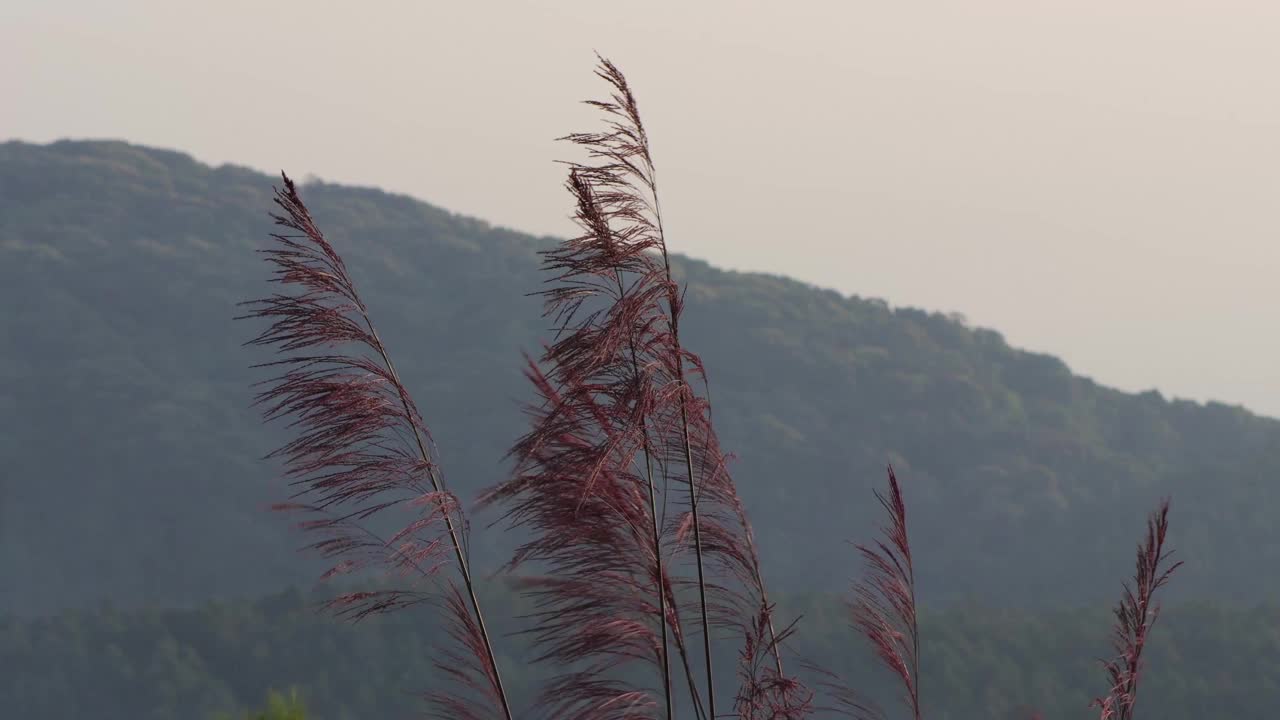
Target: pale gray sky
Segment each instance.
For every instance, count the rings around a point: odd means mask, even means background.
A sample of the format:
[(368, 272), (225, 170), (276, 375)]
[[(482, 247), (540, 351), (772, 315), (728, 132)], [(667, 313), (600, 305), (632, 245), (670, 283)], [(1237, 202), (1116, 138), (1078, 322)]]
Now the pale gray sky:
[(567, 235), (571, 206), (556, 159), (577, 156), (552, 137), (594, 127), (596, 116), (575, 102), (603, 92), (592, 72), (595, 48), (618, 63), (634, 85), (654, 144), (671, 247), (723, 267), (774, 272), (892, 303), (965, 313), (972, 323), (997, 329), (1016, 345), (1061, 356), (1079, 373), (1127, 390), (1159, 389), (1169, 396), (1225, 400), (1280, 417), (1280, 2), (1136, 0), (897, 2), (609, 2), (581, 0), (534, 2), (0, 0), (0, 139), (114, 138), (190, 152), (198, 159), (384, 188), (517, 229)]

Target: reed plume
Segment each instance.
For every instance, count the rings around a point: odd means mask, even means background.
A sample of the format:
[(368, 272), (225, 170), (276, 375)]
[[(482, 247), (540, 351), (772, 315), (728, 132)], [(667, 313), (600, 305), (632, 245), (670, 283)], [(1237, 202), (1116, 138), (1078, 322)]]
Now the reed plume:
[(1150, 632), (1158, 617), (1160, 608), (1154, 601), (1155, 592), (1167, 583), (1175, 570), (1182, 565), (1181, 561), (1162, 568), (1173, 552), (1164, 549), (1168, 525), (1169, 500), (1164, 500), (1148, 518), (1146, 537), (1137, 550), (1134, 584), (1125, 583), (1122, 598), (1113, 611), (1116, 621), (1111, 635), (1116, 657), (1102, 662), (1111, 685), (1105, 697), (1095, 699), (1090, 706), (1100, 708), (1100, 720), (1133, 720), (1140, 677), (1143, 669), (1142, 656)]
[[(287, 357), (256, 366), (281, 370), (255, 398), (267, 422), (286, 418), (297, 436), (267, 457), (282, 459), (292, 486), (299, 488), (291, 502), (277, 504), (274, 509), (305, 514), (300, 527), (323, 537), (307, 546), (334, 562), (322, 579), (377, 568), (429, 583), (431, 589), (385, 589), (340, 594), (327, 605), (341, 616), (353, 619), (427, 603), (435, 605), (445, 618), (453, 644), (435, 666), (458, 682), (458, 689), (434, 691), (427, 697), (436, 716), (450, 720), (511, 720), (512, 715), (476, 593), (466, 551), (467, 521), (454, 495), (447, 489), (433, 457), (430, 432), (398, 375), (340, 256), (323, 236), (290, 179), (282, 174), (284, 189), (275, 189), (275, 204), (285, 212), (272, 218), (293, 234), (273, 233), (274, 245), (261, 251), (274, 268), (272, 280), (285, 288), (269, 297), (244, 303), (252, 311), (238, 319), (266, 319), (271, 324), (247, 345), (272, 347)], [(375, 531), (370, 521), (383, 519), (394, 510), (409, 516), (400, 530), (388, 536)]]
[[(606, 114), (606, 132), (572, 134), (562, 139), (585, 148), (594, 164), (571, 162), (566, 186), (574, 198), (579, 235), (544, 253), (543, 266), (554, 286), (540, 293), (557, 328), (555, 340), (526, 372), (539, 397), (529, 411), (533, 428), (511, 449), (517, 468), (511, 479), (487, 492), (482, 503), (507, 503), (506, 519), (532, 531), (533, 538), (517, 550), (510, 568), (535, 559), (553, 568), (555, 576), (527, 581), (542, 607), (533, 633), (547, 660), (592, 671), (566, 673), (543, 695), (542, 708), (558, 718), (636, 718), (675, 712), (672, 665), (678, 662), (697, 716), (718, 717), (710, 641), (713, 626), (742, 631), (751, 686), (739, 695), (754, 698), (803, 696), (796, 681), (783, 676), (778, 641), (750, 527), (715, 436), (702, 362), (682, 345), (679, 331), (684, 292), (673, 278), (658, 203), (656, 173), (634, 95), (618, 68), (602, 57), (596, 74), (612, 87), (609, 100), (586, 102)], [(686, 593), (696, 598), (698, 629), (702, 637), (703, 679), (696, 678), (683, 616)], [(639, 687), (629, 681), (600, 679), (635, 661), (652, 666), (658, 688)], [(774, 654), (774, 670), (767, 677), (756, 660), (761, 653)], [(692, 567), (692, 579), (673, 572), (682, 563)]]
[[(876, 491), (875, 496), (888, 515), (888, 524), (882, 527), (883, 538), (870, 545), (856, 545), (867, 567), (867, 576), (855, 586), (850, 607), (854, 626), (867, 638), (880, 661), (901, 681), (903, 688), (902, 699), (915, 720), (920, 720), (919, 669), (920, 648), (913, 562), (908, 536), (905, 504), (893, 467), (888, 466), (888, 496)], [(841, 702), (853, 717), (882, 717), (880, 709), (859, 699), (856, 694), (847, 692)]]

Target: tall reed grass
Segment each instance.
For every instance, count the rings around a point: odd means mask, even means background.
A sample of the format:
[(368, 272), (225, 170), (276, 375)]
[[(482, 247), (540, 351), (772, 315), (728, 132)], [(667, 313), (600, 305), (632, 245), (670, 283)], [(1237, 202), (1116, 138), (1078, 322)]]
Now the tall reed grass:
[[(538, 358), (526, 358), (525, 374), (538, 399), (526, 409), (531, 427), (510, 449), (514, 470), (507, 480), (483, 492), (477, 505), (494, 507), (528, 538), (505, 566), (536, 605), (527, 627), (540, 661), (557, 669), (554, 677), (528, 707), (516, 709), (505, 685), (479, 598), (468, 549), (469, 526), (463, 505), (445, 482), (426, 424), (397, 372), (340, 255), (321, 232), (288, 176), (275, 194), (277, 232), (264, 254), (280, 290), (250, 303), (245, 317), (269, 322), (249, 344), (276, 348), (284, 357), (261, 366), (277, 371), (256, 396), (267, 420), (287, 420), (296, 437), (274, 452), (298, 492), (275, 509), (301, 514), (313, 550), (333, 562), (324, 578), (370, 570), (390, 571), (404, 578), (403, 588), (339, 594), (329, 608), (353, 620), (427, 603), (436, 609), (444, 630), (435, 667), (449, 682), (426, 697), (432, 716), (452, 720), (543, 717), (558, 720), (636, 720), (654, 718), (797, 720), (831, 712), (859, 718), (885, 716), (853, 684), (788, 654), (785, 642), (796, 626), (779, 623), (764, 580), (754, 535), (714, 429), (707, 371), (680, 331), (685, 291), (673, 277), (651, 148), (632, 89), (616, 66), (601, 57), (596, 73), (610, 88), (607, 99), (587, 101), (604, 115), (604, 129), (561, 138), (585, 151), (586, 161), (568, 163), (567, 189), (574, 199), (580, 233), (542, 254), (549, 287), (539, 293), (557, 330)], [(903, 703), (911, 718), (921, 718), (916, 588), (902, 487), (889, 467), (887, 493), (875, 495), (889, 517), (881, 539), (857, 548), (868, 569), (850, 595), (850, 621), (901, 683)], [(1107, 662), (1108, 693), (1095, 701), (1103, 719), (1131, 720), (1137, 694), (1141, 654), (1155, 616), (1154, 595), (1178, 565), (1164, 569), (1168, 502), (1153, 517), (1139, 552), (1135, 583), (1116, 610), (1115, 659)], [(713, 665), (713, 643), (736, 643), (738, 663), (732, 672)], [(731, 698), (716, 693), (731, 684), (738, 688)]]

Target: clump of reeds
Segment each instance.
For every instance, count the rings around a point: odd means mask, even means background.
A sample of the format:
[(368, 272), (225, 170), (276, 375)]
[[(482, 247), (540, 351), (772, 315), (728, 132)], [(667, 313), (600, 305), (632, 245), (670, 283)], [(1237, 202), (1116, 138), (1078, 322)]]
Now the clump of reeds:
[[(608, 100), (588, 102), (606, 115), (606, 130), (563, 138), (587, 151), (589, 163), (569, 163), (568, 181), (580, 233), (543, 254), (552, 287), (540, 293), (556, 328), (555, 340), (524, 371), (538, 398), (527, 409), (531, 429), (511, 448), (512, 476), (484, 493), (479, 504), (499, 506), (509, 524), (529, 533), (506, 567), (527, 572), (519, 582), (537, 606), (527, 630), (542, 661), (560, 670), (521, 718), (632, 720), (673, 717), (684, 707), (697, 719), (802, 720), (820, 711), (814, 691), (784, 664), (783, 644), (795, 624), (779, 625), (763, 579), (755, 539), (713, 427), (706, 370), (679, 332), (685, 293), (672, 274), (650, 145), (631, 88), (617, 67), (602, 58), (596, 74), (611, 87)], [(426, 425), (405, 388), (340, 257), (319, 230), (287, 175), (274, 201), (285, 212), (274, 220), (294, 234), (277, 233), (265, 253), (283, 290), (250, 304), (249, 316), (271, 322), (250, 344), (274, 347), (288, 357), (264, 365), (281, 371), (257, 397), (267, 419), (290, 418), (298, 436), (276, 452), (299, 491), (278, 509), (307, 514), (300, 527), (323, 536), (310, 546), (335, 562), (324, 577), (381, 568), (418, 580), (411, 588), (341, 594), (329, 605), (353, 619), (429, 602), (440, 608), (447, 628), (436, 666), (453, 684), (428, 696), (436, 717), (464, 720), (515, 717), (478, 599), (467, 550), (468, 523), (458, 500), (444, 483)], [(904, 702), (915, 720), (921, 717), (915, 581), (901, 489), (890, 467), (888, 495), (876, 494), (889, 516), (882, 540), (858, 548), (870, 570), (851, 600), (852, 622), (904, 685)], [(1116, 685), (1103, 703), (1105, 717), (1130, 718), (1151, 595), (1173, 569), (1156, 576), (1166, 525), (1166, 504), (1139, 559), (1138, 586), (1118, 612), (1125, 640), (1123, 660), (1107, 666)], [(813, 686), (830, 693), (834, 709), (854, 717), (879, 717), (879, 709), (817, 668), (800, 663), (829, 680)], [(712, 642), (737, 642), (737, 691), (731, 699), (718, 698)], [(405, 516), (397, 531), (380, 535), (369, 521), (399, 512)]]

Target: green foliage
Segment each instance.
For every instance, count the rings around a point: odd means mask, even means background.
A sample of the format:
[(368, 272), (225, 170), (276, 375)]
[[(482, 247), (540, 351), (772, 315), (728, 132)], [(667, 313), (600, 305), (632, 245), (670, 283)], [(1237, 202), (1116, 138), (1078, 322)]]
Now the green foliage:
[[(243, 720), (306, 720), (307, 714), (304, 705), (298, 696), (297, 689), (293, 688), (288, 696), (274, 690), (268, 692), (267, 704), (264, 710), (257, 712), (247, 712), (242, 716)], [(222, 713), (217, 716), (217, 720), (238, 720), (234, 715)]]
[[(77, 612), (44, 619), (0, 621), (0, 698), (7, 717), (36, 718), (91, 717), (103, 720), (169, 720), (180, 717), (207, 718), (231, 708), (259, 707), (273, 687), (295, 687), (313, 720), (357, 720), (419, 716), (423, 706), (418, 696), (439, 676), (423, 649), (431, 646), (431, 620), (413, 611), (350, 625), (316, 613), (317, 597), (291, 591), (250, 602), (212, 604), (194, 610)], [(1018, 709), (1034, 705), (1053, 720), (1096, 717), (1086, 706), (1097, 693), (1102, 672), (1095, 658), (1108, 654), (1108, 609), (1102, 608), (1032, 611), (960, 608), (921, 615), (925, 716), (942, 720), (1027, 720)], [(1241, 609), (1204, 604), (1167, 607), (1150, 644), (1140, 713), (1163, 720), (1229, 720), (1270, 717), (1280, 689), (1280, 604)], [(778, 598), (783, 616), (803, 615), (796, 651), (874, 692), (897, 692), (851, 629), (838, 597), (811, 594)], [(520, 707), (544, 680), (517, 638), (505, 639), (514, 626), (503, 622), (495, 629), (504, 639), (502, 660)], [(517, 596), (490, 587), (484, 603), (493, 615), (507, 619), (528, 610)], [(267, 718), (292, 718), (300, 709), (268, 700)]]
[[(890, 459), (904, 480), (924, 604), (937, 607), (969, 600), (1015, 606), (1111, 602), (1129, 568), (1133, 529), (1161, 494), (1177, 498), (1173, 543), (1188, 563), (1168, 598), (1215, 598), (1230, 587), (1237, 602), (1280, 598), (1280, 574), (1258, 571), (1280, 564), (1273, 518), (1280, 514), (1280, 423), (1231, 407), (1120, 393), (1073, 375), (1057, 358), (1011, 349), (995, 331), (970, 329), (956, 319), (819, 289), (776, 277), (728, 272), (685, 259), (676, 268), (689, 282), (689, 307), (681, 332), (709, 366), (719, 432), (754, 523), (770, 585), (795, 590), (838, 590), (857, 569), (844, 541), (877, 520), (871, 494)], [(39, 613), (109, 600), (124, 607), (194, 605), (216, 597), (250, 596), (313, 580), (317, 566), (293, 552), (301, 542), (286, 519), (261, 510), (290, 493), (261, 456), (280, 443), (251, 410), (252, 355), (240, 347), (252, 329), (232, 321), (238, 300), (260, 295), (268, 272), (252, 250), (264, 245), (272, 178), (237, 167), (208, 168), (181, 154), (109, 142), (62, 142), (0, 145), (0, 498), (0, 612)], [(464, 497), (504, 477), (503, 452), (526, 427), (517, 405), (529, 395), (520, 373), (520, 350), (536, 351), (546, 338), (537, 300), (524, 296), (540, 287), (536, 253), (551, 243), (373, 190), (318, 184), (304, 188), (318, 220), (342, 250), (442, 450), (447, 476)], [(486, 528), (492, 516), (476, 516), (473, 545), (479, 575), (495, 569), (512, 541)]]

